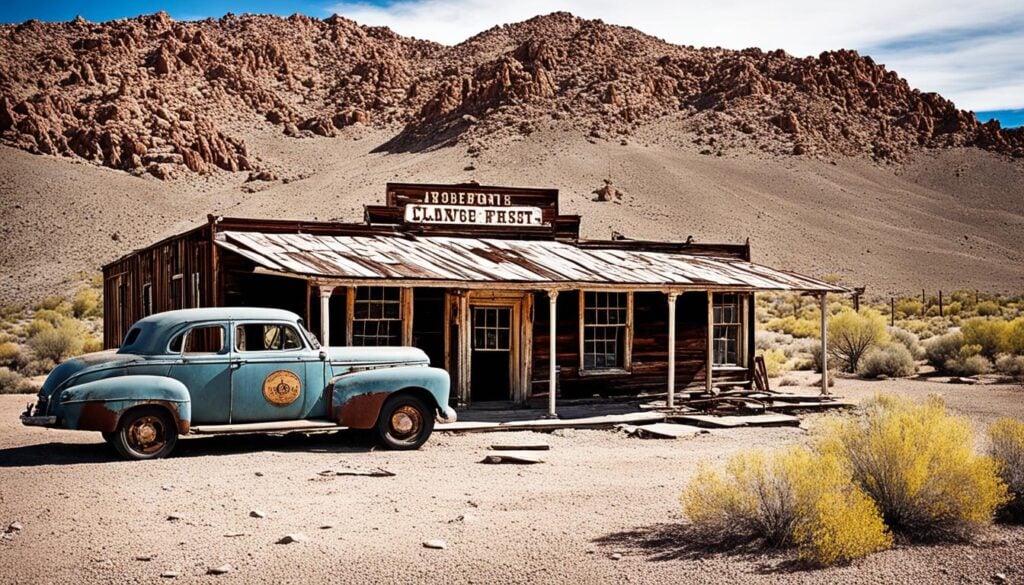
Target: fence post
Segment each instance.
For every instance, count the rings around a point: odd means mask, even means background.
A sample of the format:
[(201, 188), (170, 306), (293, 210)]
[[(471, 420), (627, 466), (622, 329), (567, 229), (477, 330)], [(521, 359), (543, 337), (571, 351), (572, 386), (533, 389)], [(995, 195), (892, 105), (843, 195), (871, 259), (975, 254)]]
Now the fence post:
[(895, 326), (895, 303), (894, 298), (892, 295), (890, 298), (890, 326), (893, 327)]

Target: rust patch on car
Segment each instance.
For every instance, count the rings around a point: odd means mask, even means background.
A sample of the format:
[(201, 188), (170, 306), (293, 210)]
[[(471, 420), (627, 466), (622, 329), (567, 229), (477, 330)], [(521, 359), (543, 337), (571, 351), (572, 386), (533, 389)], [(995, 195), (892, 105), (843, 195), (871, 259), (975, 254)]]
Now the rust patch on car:
[(80, 417), (78, 423), (78, 429), (105, 432), (112, 432), (116, 430), (118, 422), (118, 413), (109, 409), (104, 402), (88, 402), (83, 405)]
[(391, 393), (385, 392), (378, 392), (354, 396), (343, 404), (335, 408), (335, 420), (339, 425), (351, 428), (360, 429), (372, 428), (376, 423), (383, 403)]

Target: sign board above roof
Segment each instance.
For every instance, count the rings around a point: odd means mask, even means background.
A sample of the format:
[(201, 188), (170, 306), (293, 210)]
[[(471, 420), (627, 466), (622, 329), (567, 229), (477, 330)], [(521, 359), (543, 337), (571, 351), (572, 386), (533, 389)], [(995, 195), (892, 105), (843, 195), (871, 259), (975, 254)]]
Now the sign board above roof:
[(369, 224), (394, 225), (411, 232), (453, 235), (532, 236), (578, 237), (578, 216), (560, 216), (558, 210), (558, 189), (551, 189), (486, 186), (473, 183), (461, 184), (426, 184), (388, 183), (386, 205), (366, 205), (366, 214)]

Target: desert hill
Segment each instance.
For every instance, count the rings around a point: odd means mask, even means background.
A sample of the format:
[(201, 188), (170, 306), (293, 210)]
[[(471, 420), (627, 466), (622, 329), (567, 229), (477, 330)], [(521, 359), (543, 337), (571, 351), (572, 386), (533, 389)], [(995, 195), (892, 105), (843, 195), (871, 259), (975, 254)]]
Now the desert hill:
[[(674, 46), (637, 31), (559, 13), (486, 31), (453, 48), (408, 38), (339, 18), (236, 16), (198, 22), (175, 22), (163, 14), (106, 23), (38, 23), (0, 26), (0, 144), (0, 210), (5, 253), (0, 256), (0, 302), (31, 301), (70, 289), (108, 260), (205, 220), (205, 214), (360, 221), (364, 203), (380, 202), (388, 180), (552, 186), (562, 191), (564, 213), (582, 213), (584, 236), (608, 238), (613, 230), (630, 237), (740, 242), (751, 237), (755, 260), (819, 276), (834, 273), (877, 294), (960, 288), (1019, 292), (1024, 289), (1024, 132), (983, 124), (939, 96), (914, 90), (896, 74), (849, 50), (798, 59), (782, 53)], [(595, 202), (591, 191), (609, 177), (625, 196), (612, 202)]]
[(936, 94), (918, 92), (895, 73), (852, 51), (838, 50), (807, 58), (755, 49), (740, 51), (672, 45), (632, 29), (558, 13), (488, 30), (453, 48), (399, 36), (386, 29), (361, 26), (338, 16), (323, 20), (306, 17), (228, 16), (196, 22), (174, 22), (165, 12), (139, 18), (109, 22), (27, 23), (0, 26), (0, 142), (33, 152), (69, 156), (124, 170), (144, 170), (163, 178), (183, 167), (199, 172), (258, 169), (263, 154), (227, 126), (235, 119), (270, 126), (291, 137), (335, 135), (339, 129), (355, 124), (401, 131), (381, 146), (383, 151), (420, 150), (461, 140), (487, 142), (497, 135), (527, 135), (548, 125), (566, 126), (600, 140), (628, 137), (656, 119), (679, 118), (713, 152), (740, 146), (770, 153), (862, 155), (895, 162), (919, 147), (971, 146), (1024, 157), (1024, 130), (1002, 130), (996, 122), (984, 124)]

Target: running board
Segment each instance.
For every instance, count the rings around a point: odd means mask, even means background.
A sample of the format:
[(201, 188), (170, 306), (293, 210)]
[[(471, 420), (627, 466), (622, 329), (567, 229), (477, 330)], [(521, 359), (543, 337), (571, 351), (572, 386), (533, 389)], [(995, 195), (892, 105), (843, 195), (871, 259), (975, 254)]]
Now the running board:
[(289, 421), (261, 422), (257, 423), (204, 425), (191, 427), (190, 434), (261, 433), (328, 430), (339, 430), (345, 428), (327, 420), (291, 420)]

